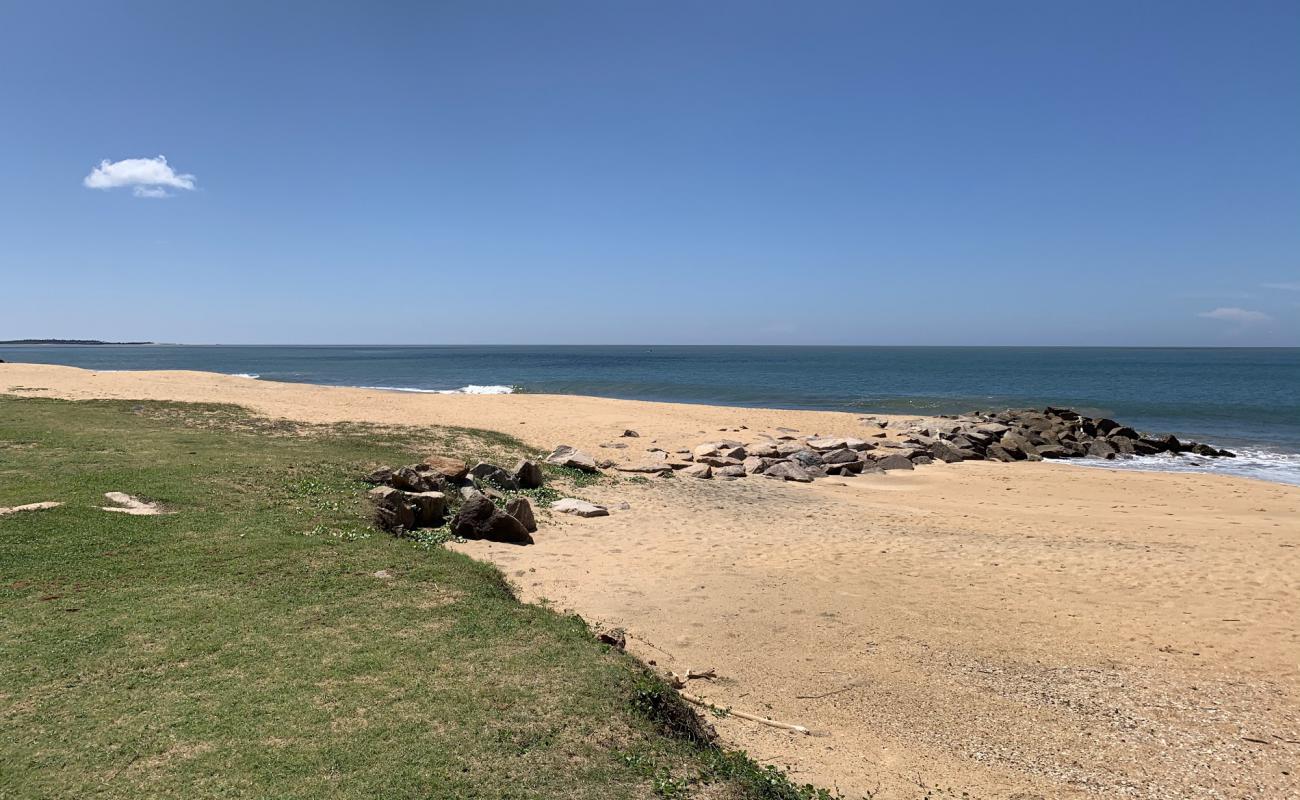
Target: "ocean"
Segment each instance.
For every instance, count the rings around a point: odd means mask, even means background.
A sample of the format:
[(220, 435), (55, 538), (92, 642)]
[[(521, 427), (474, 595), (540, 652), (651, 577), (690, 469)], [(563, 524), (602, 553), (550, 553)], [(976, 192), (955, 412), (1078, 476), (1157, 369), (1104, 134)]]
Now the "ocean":
[(7, 361), (63, 364), (99, 370), (190, 369), (238, 375), (253, 379), (381, 388), (397, 391), (495, 393), (519, 391), (707, 404), (903, 414), (940, 414), (985, 409), (1055, 405), (1111, 417), (1144, 431), (1173, 433), (1240, 452), (1239, 459), (1153, 458), (1104, 463), (1109, 467), (1223, 472), (1300, 485), (1300, 348), (807, 347), (747, 346), (190, 346), (186, 345), (0, 346), (0, 358)]

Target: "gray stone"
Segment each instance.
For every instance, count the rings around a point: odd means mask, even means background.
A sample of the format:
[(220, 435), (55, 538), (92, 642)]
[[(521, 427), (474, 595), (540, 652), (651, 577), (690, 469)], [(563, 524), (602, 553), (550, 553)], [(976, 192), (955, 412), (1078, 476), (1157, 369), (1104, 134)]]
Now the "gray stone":
[(626, 438), (639, 438), (640, 434), (636, 431), (631, 429), (625, 429), (621, 435)]
[(859, 461), (859, 455), (857, 451), (845, 448), (828, 451), (822, 454), (822, 462), (826, 465), (836, 465)]
[(680, 474), (699, 479), (708, 479), (712, 478), (712, 468), (706, 464), (695, 464), (681, 470)]
[(821, 466), (824, 462), (822, 456), (818, 453), (812, 450), (806, 449), (801, 449), (789, 455), (790, 460), (805, 468), (817, 466)]
[(763, 474), (768, 477), (797, 482), (812, 482), (813, 476), (801, 466), (795, 463), (785, 461), (772, 464)]
[(744, 467), (739, 465), (725, 466), (714, 470), (714, 476), (720, 478), (741, 478), (746, 477), (747, 473)]
[(479, 462), (471, 469), (469, 474), (473, 477), (503, 490), (510, 491), (517, 490), (520, 486), (511, 474), (501, 467), (485, 462)]
[(547, 463), (573, 468), (588, 472), (594, 472), (598, 471), (597, 463), (594, 457), (576, 448), (566, 445), (559, 445), (546, 459)]
[(582, 500), (574, 498), (565, 498), (554, 502), (549, 506), (552, 511), (584, 517), (595, 517), (608, 516), (608, 509), (604, 507)]
[(1107, 459), (1114, 459), (1116, 456), (1115, 448), (1103, 439), (1094, 439), (1089, 445), (1087, 451), (1089, 456), (1097, 457)]
[(914, 465), (912, 461), (904, 455), (898, 454), (892, 454), (884, 457), (876, 461), (876, 466), (883, 470), (910, 470), (914, 469)]

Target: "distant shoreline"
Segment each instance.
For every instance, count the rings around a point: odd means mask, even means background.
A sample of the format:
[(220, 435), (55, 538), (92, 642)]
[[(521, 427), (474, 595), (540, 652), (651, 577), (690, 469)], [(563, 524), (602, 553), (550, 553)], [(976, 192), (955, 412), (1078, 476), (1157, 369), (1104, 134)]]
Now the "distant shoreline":
[(0, 340), (0, 345), (7, 346), (40, 346), (44, 345), (67, 346), (89, 346), (100, 345), (117, 346), (140, 345), (154, 345), (159, 343), (149, 341), (117, 342), (98, 340), (52, 339), (19, 339), (17, 340)]

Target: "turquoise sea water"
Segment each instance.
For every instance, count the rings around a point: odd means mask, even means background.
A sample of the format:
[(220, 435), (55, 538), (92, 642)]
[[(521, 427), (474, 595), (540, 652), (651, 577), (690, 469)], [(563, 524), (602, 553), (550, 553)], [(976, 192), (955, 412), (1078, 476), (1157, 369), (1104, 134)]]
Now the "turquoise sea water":
[(410, 391), (523, 391), (726, 405), (824, 409), (862, 412), (933, 414), (1008, 407), (1062, 405), (1113, 417), (1145, 431), (1169, 432), (1242, 451), (1245, 457), (1230, 463), (1141, 459), (1125, 468), (1213, 469), (1300, 484), (1300, 348), (1243, 349), (1157, 348), (1074, 348), (607, 346), (0, 346), (0, 359), (64, 364), (100, 370), (187, 369), (245, 375), (253, 379), (386, 388)]

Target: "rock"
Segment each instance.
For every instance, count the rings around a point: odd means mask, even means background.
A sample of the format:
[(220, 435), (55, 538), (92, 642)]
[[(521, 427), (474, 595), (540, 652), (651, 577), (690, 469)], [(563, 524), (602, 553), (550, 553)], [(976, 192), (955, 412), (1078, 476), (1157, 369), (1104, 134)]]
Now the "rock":
[(602, 443), (598, 445), (600, 448), (613, 449), (625, 449), (629, 446), (625, 443)]
[(404, 466), (393, 471), (389, 484), (395, 488), (410, 492), (420, 492), (431, 491), (437, 488), (426, 476), (416, 471), (413, 467)]
[(621, 435), (622, 437), (629, 438), (639, 438), (640, 434), (636, 431), (631, 429), (625, 429)]
[(560, 513), (570, 514), (582, 517), (595, 517), (608, 516), (608, 510), (604, 507), (583, 500), (572, 498), (566, 498), (553, 502), (550, 506), (551, 510)]
[(1124, 455), (1132, 455), (1136, 454), (1136, 444), (1135, 440), (1121, 436), (1116, 436), (1113, 434), (1108, 439), (1108, 443), (1115, 449), (1117, 453)]
[(801, 466), (795, 463), (784, 461), (773, 464), (764, 471), (765, 476), (789, 481), (804, 482), (812, 482), (813, 476)]
[(666, 461), (650, 461), (648, 462), (625, 464), (619, 464), (614, 467), (617, 471), (635, 473), (655, 473), (659, 474), (673, 472), (673, 467)]
[(1060, 459), (1069, 457), (1072, 454), (1063, 447), (1059, 445), (1053, 445), (1049, 444), (1038, 447), (1038, 454), (1045, 459)]
[(1013, 456), (1026, 457), (1033, 457), (1038, 455), (1037, 448), (1026, 437), (1015, 432), (1008, 432), (1002, 436), (998, 443)]
[(529, 489), (540, 488), (544, 483), (544, 474), (540, 465), (532, 460), (525, 459), (519, 461), (513, 470), (512, 477), (521, 489)]
[(884, 457), (876, 461), (876, 466), (883, 470), (910, 470), (914, 469), (914, 465), (912, 461), (904, 455), (898, 454), (892, 454)]
[(714, 476), (720, 478), (743, 478), (748, 474), (743, 466), (737, 465), (720, 467), (713, 472)]
[(845, 448), (828, 451), (822, 454), (822, 462), (826, 465), (836, 465), (859, 461), (859, 455), (857, 451)]
[(736, 466), (742, 463), (739, 459), (719, 455), (715, 456), (709, 456), (697, 457), (694, 461), (701, 463), (720, 468), (730, 466)]
[(929, 451), (932, 458), (947, 463), (957, 463), (966, 460), (959, 449), (945, 442), (939, 441), (930, 446)]
[(1114, 459), (1116, 456), (1116, 451), (1108, 442), (1102, 439), (1095, 439), (1088, 445), (1087, 452), (1089, 456), (1097, 457), (1107, 459)]
[(847, 448), (847, 439), (840, 437), (824, 437), (822, 438), (814, 438), (807, 440), (807, 446), (815, 450), (822, 451), (829, 451)]
[(744, 468), (747, 474), (754, 474), (763, 472), (772, 462), (771, 459), (751, 455), (744, 460), (741, 466)]
[(772, 458), (776, 458), (780, 456), (779, 448), (773, 443), (751, 443), (745, 447), (747, 453), (747, 457)]
[(479, 539), (517, 544), (531, 544), (533, 540), (522, 522), (499, 508), (486, 497), (480, 494), (471, 497), (464, 502), (451, 522), (452, 533), (466, 539)]
[(577, 469), (588, 472), (598, 472), (597, 462), (592, 456), (576, 448), (566, 445), (559, 445), (546, 459), (547, 463)]
[(459, 487), (458, 492), (462, 499), (463, 500), (467, 500), (475, 496), (483, 495), (479, 489), (472, 485), (468, 485)]
[(533, 510), (528, 499), (524, 497), (516, 496), (507, 501), (505, 508), (505, 512), (520, 522), (528, 533), (536, 532), (538, 528)]
[(692, 456), (696, 459), (711, 457), (715, 457), (720, 455), (720, 447), (715, 443), (706, 443), (696, 446), (692, 451)]
[(376, 469), (367, 475), (363, 480), (368, 483), (378, 485), (386, 485), (392, 480), (393, 469), (387, 466), (383, 466)]
[(484, 462), (479, 462), (470, 470), (469, 474), (480, 481), (490, 484), (502, 490), (511, 491), (519, 489), (517, 482), (511, 474), (501, 467)]
[(743, 446), (734, 446), (721, 449), (719, 453), (721, 457), (742, 461), (748, 456), (747, 452)]
[(611, 630), (599, 632), (596, 637), (599, 642), (606, 644), (620, 650), (625, 650), (626, 646), (626, 636), (624, 630), (615, 628)]
[(987, 447), (985, 451), (985, 455), (987, 459), (992, 461), (1009, 462), (1017, 460), (1017, 455), (1008, 451), (999, 444), (992, 444)]
[(381, 486), (369, 491), (368, 496), (374, 505), (374, 513), (373, 517), (376, 527), (386, 531), (402, 533), (415, 527), (415, 513), (406, 501), (404, 493), (391, 487)]
[(1099, 435), (1108, 435), (1113, 431), (1121, 427), (1118, 422), (1108, 418), (1100, 418), (1093, 420), (1093, 424)]
[(1219, 453), (1218, 449), (1206, 444), (1193, 442), (1189, 446), (1188, 450), (1197, 455), (1212, 457), (1217, 457)]
[(862, 439), (850, 438), (845, 438), (845, 447), (852, 450), (859, 451), (864, 451), (874, 449), (875, 445)]
[(439, 455), (432, 455), (425, 458), (422, 464), (435, 473), (450, 480), (458, 480), (465, 477), (468, 472), (469, 467), (463, 460)]
[(405, 499), (413, 511), (415, 527), (436, 527), (442, 524), (447, 512), (447, 501), (445, 493), (434, 491), (408, 494)]
[(1182, 444), (1177, 437), (1171, 434), (1153, 434), (1141, 437), (1140, 441), (1146, 443), (1150, 446), (1155, 448), (1157, 452), (1178, 452), (1182, 450)]
[(1133, 428), (1126, 426), (1119, 426), (1109, 432), (1108, 437), (1113, 439), (1119, 437), (1135, 440), (1139, 438), (1138, 432)]
[(1218, 456), (1223, 457), (1233, 458), (1237, 457), (1235, 453), (1226, 449), (1218, 449)]
[(927, 465), (933, 463), (933, 458), (927, 455), (919, 455), (909, 459), (914, 465), (919, 466)]
[(790, 460), (805, 468), (819, 466), (823, 464), (824, 460), (820, 454), (812, 450), (805, 449), (801, 449), (789, 455)]
[(681, 470), (680, 474), (699, 479), (708, 479), (712, 478), (712, 468), (707, 464), (695, 464)]

